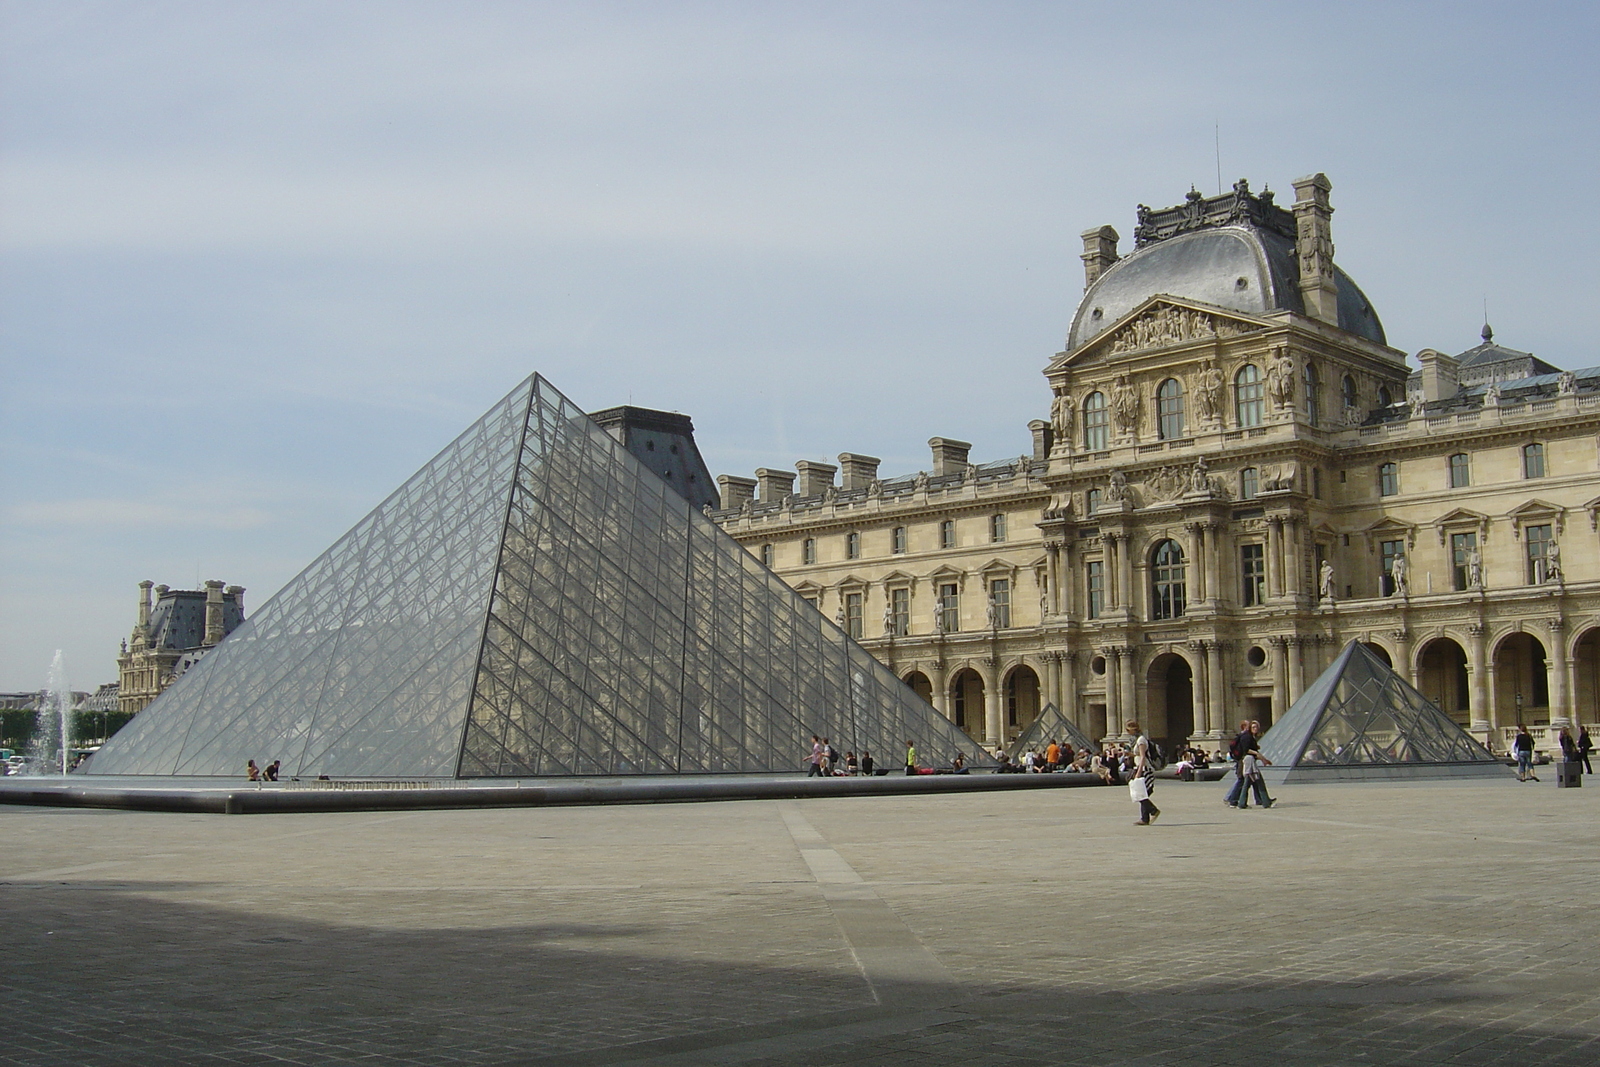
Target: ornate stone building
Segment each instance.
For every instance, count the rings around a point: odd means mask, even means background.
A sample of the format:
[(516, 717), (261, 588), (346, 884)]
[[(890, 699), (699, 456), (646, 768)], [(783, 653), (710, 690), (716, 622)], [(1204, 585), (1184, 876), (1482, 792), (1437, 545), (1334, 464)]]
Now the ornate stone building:
[(1501, 749), (1520, 720), (1551, 746), (1555, 725), (1600, 715), (1600, 368), (1566, 372), (1491, 339), (1456, 356), (1390, 348), (1373, 305), (1334, 261), (1328, 179), (1320, 174), (1297, 181), (1291, 210), (1240, 182), (1228, 193), (1157, 211), (1141, 206), (1130, 255), (1109, 225), (1084, 233), (1085, 290), (1062, 351), (1051, 360), (1028, 455), (975, 465), (964, 442), (934, 437), (929, 471), (880, 479), (877, 459), (856, 454), (721, 479), (720, 524), (977, 740), (992, 745), (1016, 735), (1047, 701), (1058, 704), (1093, 737), (1115, 736), (1130, 717), (1164, 741), (1221, 743), (1241, 717), (1272, 721), (1351, 639), (1368, 644), (1473, 733)]
[(138, 713), (198, 659), (244, 620), (243, 588), (216, 581), (206, 581), (204, 590), (174, 590), (147, 580), (140, 583), (138, 620), (129, 639), (124, 641), (118, 659), (119, 672), (118, 699), (122, 713)]

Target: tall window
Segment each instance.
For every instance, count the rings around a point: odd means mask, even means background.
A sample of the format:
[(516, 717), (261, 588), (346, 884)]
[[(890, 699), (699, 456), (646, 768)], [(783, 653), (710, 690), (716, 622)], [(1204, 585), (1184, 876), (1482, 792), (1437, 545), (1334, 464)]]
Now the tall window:
[(849, 532), (846, 536), (846, 553), (847, 559), (854, 560), (860, 558), (861, 552), (861, 535), (857, 532)]
[(940, 524), (940, 548), (948, 549), (956, 547), (955, 524), (953, 520), (943, 520)]
[(994, 579), (990, 581), (989, 595), (994, 604), (995, 626), (1002, 629), (1011, 627), (1010, 606), (1011, 608), (1009, 579)]
[(859, 640), (862, 636), (863, 618), (863, 594), (858, 592), (846, 593), (844, 599), (845, 621), (845, 631), (851, 638)]
[(1523, 477), (1530, 479), (1544, 477), (1546, 472), (1544, 445), (1537, 443), (1525, 445), (1522, 450), (1523, 464)]
[(1470, 471), (1470, 456), (1465, 453), (1457, 453), (1449, 456), (1449, 487), (1454, 488), (1466, 487), (1471, 484)]
[(1451, 552), (1453, 579), (1453, 588), (1458, 591), (1471, 589), (1471, 555), (1476, 549), (1476, 532), (1471, 532), (1451, 534)]
[(763, 565), (770, 568), (774, 565), (774, 546), (770, 544), (763, 544), (760, 549), (760, 559)]
[(991, 542), (996, 543), (1006, 542), (1007, 536), (1007, 516), (1003, 513), (998, 513), (991, 516), (989, 525)]
[(890, 607), (890, 631), (893, 636), (907, 637), (909, 631), (910, 612), (909, 601), (909, 589), (903, 588), (896, 588), (889, 591)]
[(1163, 440), (1174, 440), (1184, 437), (1184, 400), (1180, 383), (1175, 379), (1169, 378), (1161, 383), (1157, 391), (1157, 416), (1159, 437)]
[(1315, 426), (1318, 422), (1320, 415), (1320, 381), (1316, 366), (1308, 361), (1305, 365), (1303, 371), (1303, 376), (1306, 400), (1308, 422)]
[(1389, 407), (1393, 403), (1390, 391), (1386, 386), (1380, 386), (1378, 390), (1378, 399), (1380, 407)]
[(1102, 451), (1108, 448), (1109, 426), (1109, 414), (1106, 396), (1102, 392), (1096, 391), (1089, 394), (1083, 405), (1083, 422), (1084, 448), (1089, 451)]
[(1393, 540), (1380, 542), (1381, 561), (1380, 594), (1384, 596), (1392, 595), (1395, 591), (1395, 584), (1393, 576), (1394, 564), (1396, 560), (1404, 556), (1404, 542), (1400, 540)]
[(1387, 462), (1380, 465), (1378, 471), (1378, 488), (1381, 496), (1392, 496), (1399, 493), (1398, 466), (1393, 462)]
[(1241, 545), (1241, 571), (1243, 583), (1242, 600), (1244, 606), (1258, 606), (1265, 602), (1265, 579), (1266, 573), (1265, 546), (1261, 543)]
[(1236, 373), (1234, 381), (1235, 397), (1235, 411), (1237, 423), (1241, 428), (1259, 426), (1263, 423), (1264, 409), (1264, 385), (1258, 368), (1252, 364), (1247, 364)]
[(1098, 512), (1101, 502), (1101, 490), (1097, 489), (1088, 489), (1085, 495), (1085, 509), (1087, 515), (1092, 516)]
[(803, 541), (802, 548), (802, 563), (807, 565), (816, 563), (816, 543), (814, 538), (808, 538)]
[(959, 593), (957, 583), (943, 583), (938, 586), (938, 608), (942, 631), (949, 633), (957, 632), (960, 628)]
[(1086, 612), (1089, 619), (1100, 618), (1104, 611), (1105, 578), (1103, 561), (1095, 560), (1085, 562)]
[(1525, 527), (1523, 532), (1527, 556), (1527, 583), (1532, 584), (1541, 584), (1549, 578), (1548, 570), (1549, 549), (1553, 539), (1553, 529), (1550, 524)]
[(1359, 408), (1359, 401), (1356, 383), (1353, 377), (1349, 375), (1345, 375), (1342, 380), (1342, 389), (1341, 389), (1343, 405), (1347, 410)]
[(1152, 618), (1157, 620), (1177, 618), (1184, 615), (1186, 604), (1186, 568), (1181, 547), (1175, 541), (1167, 540), (1158, 545), (1152, 557)]
[(892, 552), (896, 554), (903, 554), (907, 552), (907, 531), (905, 526), (898, 526), (893, 528), (891, 537), (892, 547)]
[(1259, 473), (1256, 467), (1246, 467), (1240, 471), (1240, 499), (1251, 499), (1257, 497), (1259, 485)]

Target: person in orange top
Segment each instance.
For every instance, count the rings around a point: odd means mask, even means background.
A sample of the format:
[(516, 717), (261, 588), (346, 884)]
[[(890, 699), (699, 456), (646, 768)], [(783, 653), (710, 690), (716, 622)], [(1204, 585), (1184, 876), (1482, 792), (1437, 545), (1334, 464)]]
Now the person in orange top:
[(1056, 741), (1052, 740), (1049, 744), (1046, 751), (1046, 760), (1049, 770), (1055, 771), (1060, 769), (1061, 759), (1061, 750), (1059, 745)]

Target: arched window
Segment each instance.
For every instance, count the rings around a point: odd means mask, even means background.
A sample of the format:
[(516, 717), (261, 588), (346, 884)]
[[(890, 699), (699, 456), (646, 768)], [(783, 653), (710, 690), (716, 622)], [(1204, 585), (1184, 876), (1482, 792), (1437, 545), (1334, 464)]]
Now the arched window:
[(1259, 485), (1258, 468), (1252, 467), (1246, 467), (1240, 471), (1240, 499), (1251, 499), (1257, 496)]
[(1235, 413), (1238, 426), (1242, 428), (1259, 426), (1263, 423), (1264, 407), (1264, 385), (1258, 368), (1252, 364), (1246, 364), (1236, 374), (1234, 379), (1235, 399)]
[(846, 536), (846, 555), (848, 559), (853, 560), (860, 558), (861, 550), (861, 535), (857, 532), (849, 532)]
[(1449, 487), (1454, 488), (1466, 487), (1471, 484), (1470, 471), (1470, 456), (1465, 453), (1457, 453), (1449, 456)]
[(1539, 443), (1532, 443), (1523, 447), (1523, 472), (1525, 479), (1541, 478), (1545, 476), (1545, 451), (1543, 445)]
[(955, 521), (946, 519), (940, 523), (940, 548), (949, 549), (956, 547)]
[(1182, 549), (1175, 541), (1165, 540), (1156, 547), (1152, 557), (1152, 619), (1159, 620), (1178, 618), (1184, 615), (1186, 603), (1186, 568)]
[(1386, 386), (1380, 386), (1378, 390), (1378, 399), (1380, 407), (1389, 407), (1392, 403), (1392, 396), (1389, 390)]
[(907, 552), (907, 531), (905, 526), (898, 526), (893, 528), (891, 537), (892, 545), (892, 552), (895, 554), (903, 554)]
[(1315, 365), (1308, 361), (1304, 366), (1303, 375), (1306, 398), (1306, 408), (1308, 422), (1313, 425), (1318, 424), (1320, 413), (1320, 382), (1318, 373)]
[(807, 565), (816, 563), (816, 543), (814, 538), (808, 538), (803, 541), (802, 548), (802, 563)]
[(768, 567), (772, 567), (774, 562), (774, 549), (772, 544), (763, 544), (760, 549), (760, 557), (762, 564)]
[(1159, 437), (1163, 440), (1174, 440), (1184, 437), (1184, 401), (1181, 384), (1176, 380), (1169, 378), (1161, 383), (1157, 391), (1157, 416)]
[(1343, 405), (1346, 409), (1355, 409), (1359, 407), (1359, 401), (1356, 383), (1353, 377), (1349, 375), (1345, 375), (1342, 380), (1341, 392)]
[(1108, 448), (1109, 413), (1105, 394), (1096, 390), (1086, 397), (1083, 404), (1083, 422), (1084, 448), (1089, 451), (1102, 451)]

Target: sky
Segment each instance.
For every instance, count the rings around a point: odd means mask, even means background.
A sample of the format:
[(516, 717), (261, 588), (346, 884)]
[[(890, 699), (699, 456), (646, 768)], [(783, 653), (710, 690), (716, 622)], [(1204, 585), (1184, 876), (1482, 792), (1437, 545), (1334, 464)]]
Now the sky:
[(1584, 3), (824, 3), (261, 2), (199, 3), (0, 0), (0, 692), (39, 689), (59, 648), (75, 689), (115, 680), (117, 643), (132, 630), (141, 578), (185, 589), (211, 578), (245, 586), (251, 611), (524, 377), (537, 370), (587, 411), (627, 403), (688, 413), (713, 475), (860, 453), (881, 457), (885, 476), (927, 468), (930, 436), (966, 439), (981, 462), (1029, 451), (1028, 422), (1049, 412), (1043, 366), (1060, 349), (1082, 288), (1081, 231), (1110, 222), (1130, 249), (1135, 205), (1166, 206), (1244, 177), (1291, 202), (1293, 179), (1320, 170), (1332, 179), (1336, 257), (1374, 303), (1395, 348), (1459, 352), (1477, 343), (1486, 304), (1499, 341), (1572, 369), (1600, 364), (1593, 321), (1599, 282), (1600, 6)]

